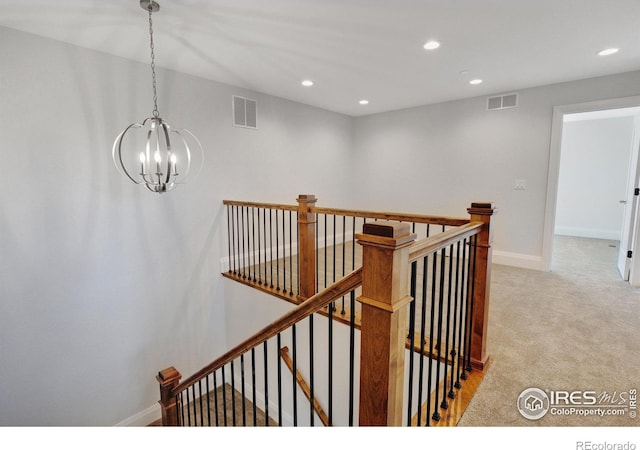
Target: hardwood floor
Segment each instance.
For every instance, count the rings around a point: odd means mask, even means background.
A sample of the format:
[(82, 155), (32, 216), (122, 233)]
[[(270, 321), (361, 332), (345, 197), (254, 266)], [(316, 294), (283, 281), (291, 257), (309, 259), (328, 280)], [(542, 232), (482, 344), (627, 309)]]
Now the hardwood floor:
[[(254, 416), (253, 403), (248, 399), (242, 397), (242, 393), (236, 390), (235, 393), (230, 384), (224, 385), (224, 397), (223, 394), (223, 386), (219, 387), (216, 392), (210, 392), (207, 398), (201, 400), (192, 401), (187, 405), (183, 404), (183, 418), (185, 426), (250, 426), (265, 426), (266, 422), (265, 413), (260, 409), (256, 407)], [(269, 417), (269, 426), (277, 426), (277, 422)], [(161, 426), (161, 419), (150, 424), (149, 426)], [(222, 402), (226, 399), (226, 404)]]

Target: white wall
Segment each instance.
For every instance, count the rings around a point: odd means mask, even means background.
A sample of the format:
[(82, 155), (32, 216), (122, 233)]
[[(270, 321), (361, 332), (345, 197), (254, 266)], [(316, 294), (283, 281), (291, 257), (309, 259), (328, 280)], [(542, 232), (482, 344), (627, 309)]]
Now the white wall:
[(629, 168), (634, 124), (634, 116), (592, 120), (566, 121), (563, 126), (562, 145), (557, 197), (555, 234), (603, 239), (619, 240), (621, 234), (624, 205), (619, 202), (626, 199), (627, 173)]
[[(147, 118), (152, 108), (149, 66), (0, 27), (0, 152), (3, 186), (0, 201), (0, 425), (83, 425), (146, 424), (157, 414), (158, 387), (154, 377), (158, 371), (172, 364), (187, 376), (226, 350), (225, 296), (220, 265), (226, 221), (221, 203), (224, 198), (294, 203), (298, 193), (317, 193), (325, 205), (339, 203), (349, 171), (349, 153), (352, 146), (352, 118), (166, 70), (157, 71), (160, 115), (175, 126), (188, 128), (199, 137), (205, 150), (205, 165), (198, 179), (167, 194), (158, 196), (124, 180), (111, 162), (111, 146), (118, 133), (129, 123)], [(258, 98), (258, 131), (231, 126), (231, 94)]]
[[(622, 74), (520, 90), (517, 108), (486, 111), (486, 97), (478, 97), (357, 118), (355, 124), (354, 185), (352, 202), (363, 208), (377, 207), (385, 210), (445, 214), (464, 217), (471, 201), (492, 201), (499, 209), (495, 224), (494, 262), (511, 264), (538, 269), (542, 267), (542, 248), (553, 106), (571, 104), (601, 99), (631, 96), (640, 94), (640, 71)], [(526, 190), (514, 190), (515, 180), (526, 180)]]

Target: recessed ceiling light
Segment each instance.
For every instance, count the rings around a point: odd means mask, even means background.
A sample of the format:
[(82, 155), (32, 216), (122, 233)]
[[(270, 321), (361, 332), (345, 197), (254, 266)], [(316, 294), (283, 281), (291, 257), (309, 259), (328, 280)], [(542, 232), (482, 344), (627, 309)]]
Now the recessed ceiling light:
[(432, 50), (436, 49), (441, 46), (440, 42), (433, 40), (429, 40), (431, 41), (426, 42), (423, 47), (427, 50)]
[(475, 85), (480, 84), (484, 81), (480, 79), (473, 79), (469, 81), (469, 84)]
[(363, 99), (359, 101), (359, 104), (362, 105), (368, 105), (369, 103), (369, 101), (365, 99)]
[(620, 50), (617, 48), (608, 48), (610, 49), (605, 49), (599, 52), (598, 53), (599, 56), (606, 56), (614, 54), (618, 52)]
[(301, 82), (302, 85), (306, 87), (310, 87), (314, 85), (313, 81), (309, 80), (305, 80)]

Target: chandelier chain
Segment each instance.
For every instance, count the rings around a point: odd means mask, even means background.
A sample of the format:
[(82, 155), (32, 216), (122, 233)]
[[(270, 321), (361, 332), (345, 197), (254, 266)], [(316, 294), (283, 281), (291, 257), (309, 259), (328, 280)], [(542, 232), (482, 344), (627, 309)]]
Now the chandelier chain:
[(154, 46), (153, 35), (152, 12), (151, 6), (150, 5), (148, 10), (149, 16), (149, 24), (150, 46), (151, 63), (152, 77), (153, 99), (154, 103), (153, 116), (158, 119), (159, 113), (157, 103), (156, 73), (155, 70), (155, 61)]

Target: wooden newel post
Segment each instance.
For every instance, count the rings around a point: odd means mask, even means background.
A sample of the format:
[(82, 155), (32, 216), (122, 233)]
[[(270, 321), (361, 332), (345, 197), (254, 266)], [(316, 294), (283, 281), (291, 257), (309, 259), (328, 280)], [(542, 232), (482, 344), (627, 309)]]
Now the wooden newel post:
[(482, 370), (487, 366), (489, 359), (486, 349), (490, 296), (493, 233), (492, 216), (498, 212), (493, 203), (472, 203), (468, 210), (471, 222), (483, 222), (483, 227), (477, 236), (476, 249), (476, 259), (473, 296), (473, 323), (471, 347), (471, 361), (472, 367)]
[(316, 236), (316, 214), (311, 211), (317, 200), (314, 195), (299, 195), (297, 201), (299, 206), (298, 213), (299, 240), (298, 243), (299, 267), (299, 289), (298, 300), (304, 300), (312, 296), (316, 293), (316, 257), (315, 252), (316, 246), (315, 242)]
[(355, 235), (359, 244), (363, 246), (362, 294), (357, 300), (362, 304), (361, 317), (360, 401), (359, 422), (361, 426), (401, 426), (403, 411), (403, 383), (404, 383), (407, 306), (412, 299), (408, 292), (409, 262), (409, 245), (416, 239), (416, 235), (411, 233), (408, 224), (393, 222), (380, 221), (363, 224), (363, 233)]
[(178, 385), (182, 375), (172, 366), (159, 372), (156, 378), (160, 385), (160, 399), (159, 403), (161, 407), (162, 417), (162, 426), (176, 426), (180, 425), (178, 415), (178, 401), (175, 395), (172, 394), (172, 390)]

